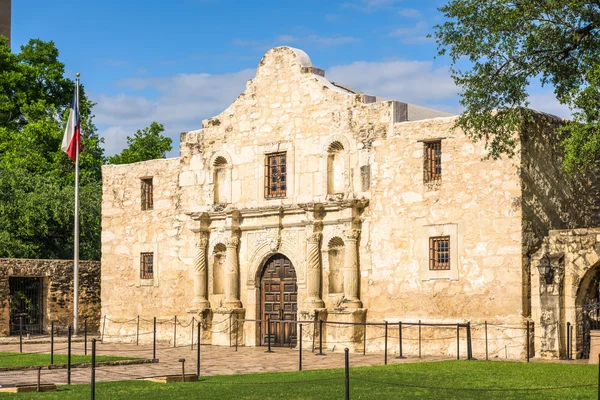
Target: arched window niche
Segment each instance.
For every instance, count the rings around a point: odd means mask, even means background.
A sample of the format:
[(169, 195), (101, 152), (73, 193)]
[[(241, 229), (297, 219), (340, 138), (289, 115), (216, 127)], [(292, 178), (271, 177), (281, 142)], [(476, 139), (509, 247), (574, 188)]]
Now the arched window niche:
[(209, 176), (211, 177), (212, 191), (211, 190), (213, 204), (217, 205), (222, 204), (226, 204), (231, 202), (231, 179), (232, 161), (230, 156), (225, 152), (218, 152), (213, 155), (210, 163), (211, 173)]
[(219, 243), (214, 247), (213, 256), (213, 294), (224, 294), (225, 267), (226, 251), (226, 247), (223, 243)]
[(345, 192), (346, 187), (345, 178), (345, 157), (344, 146), (339, 141), (335, 141), (329, 145), (327, 159), (327, 194), (333, 194)]
[(329, 275), (329, 294), (340, 294), (344, 292), (343, 287), (343, 274), (342, 270), (344, 262), (345, 250), (344, 241), (339, 237), (334, 237), (329, 241), (327, 251), (328, 255)]

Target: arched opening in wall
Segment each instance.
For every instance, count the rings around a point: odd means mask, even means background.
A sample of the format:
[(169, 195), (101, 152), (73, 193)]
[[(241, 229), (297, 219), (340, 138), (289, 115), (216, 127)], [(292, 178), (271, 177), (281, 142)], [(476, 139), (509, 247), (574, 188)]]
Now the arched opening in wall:
[(227, 194), (227, 168), (228, 166), (227, 161), (224, 157), (220, 156), (215, 159), (213, 164), (214, 172), (214, 203), (217, 204), (228, 203)]
[(576, 303), (576, 347), (577, 353), (576, 358), (590, 358), (591, 331), (596, 330), (600, 330), (600, 265), (598, 264), (587, 271), (581, 280), (577, 294)]
[(328, 149), (327, 166), (327, 188), (328, 194), (343, 193), (345, 190), (345, 175), (344, 177), (345, 162), (344, 157), (345, 157), (343, 145), (338, 140), (329, 145)]
[(270, 339), (271, 345), (282, 346), (295, 346), (297, 341), (296, 324), (293, 322), (297, 320), (297, 296), (298, 294), (296, 272), (290, 260), (285, 256), (281, 254), (275, 254), (266, 261), (262, 270), (260, 281), (261, 298), (260, 313), (263, 320), (268, 318), (271, 323), (271, 336), (266, 328), (261, 328), (261, 340), (262, 344), (268, 344)]
[(329, 241), (328, 246), (329, 283), (329, 293), (334, 294), (343, 293), (343, 274), (342, 270), (345, 256), (345, 250), (344, 241), (339, 237), (334, 237)]
[(215, 246), (213, 254), (213, 294), (223, 294), (224, 292), (225, 269), (226, 249), (226, 245), (220, 243)]

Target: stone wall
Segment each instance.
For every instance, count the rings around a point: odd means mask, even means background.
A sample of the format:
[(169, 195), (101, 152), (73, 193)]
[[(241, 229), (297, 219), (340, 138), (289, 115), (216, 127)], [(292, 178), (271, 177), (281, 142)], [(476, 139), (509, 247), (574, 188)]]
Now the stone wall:
[[(137, 327), (120, 322), (157, 317), (165, 323), (159, 328), (159, 341), (174, 341), (174, 316), (180, 321), (203, 320), (207, 342), (227, 345), (230, 336), (225, 326), (236, 318), (261, 319), (260, 273), (271, 255), (283, 254), (292, 262), (298, 279), (298, 319), (322, 318), (332, 322), (390, 321), (456, 323), (473, 322), (473, 334), (482, 340), (482, 324), (486, 321), (493, 327), (488, 332), (495, 351), (509, 357), (522, 357), (526, 348), (523, 331), (528, 313), (529, 275), (525, 268), (523, 238), (543, 233), (536, 222), (523, 223), (537, 213), (552, 215), (557, 204), (544, 201), (544, 192), (533, 184), (538, 175), (567, 189), (569, 183), (543, 155), (555, 151), (543, 148), (537, 139), (524, 143), (524, 150), (511, 159), (488, 160), (482, 144), (473, 144), (461, 131), (452, 129), (454, 117), (408, 121), (407, 103), (379, 100), (329, 82), (301, 51), (285, 47), (270, 50), (260, 62), (255, 77), (247, 83), (246, 90), (223, 113), (202, 122), (202, 129), (181, 134), (180, 158), (103, 167), (102, 312), (107, 318), (107, 339), (129, 340)], [(284, 198), (265, 199), (265, 158), (276, 151), (287, 153), (287, 192)], [(442, 140), (442, 181), (423, 183), (424, 140)], [(429, 270), (429, 237), (450, 236), (450, 270), (436, 271)], [(444, 339), (449, 332), (425, 330), (424, 354), (456, 354), (456, 341)], [(338, 332), (330, 325), (324, 339), (331, 345), (352, 341), (356, 352), (362, 350), (360, 327)], [(153, 177), (155, 209), (141, 211), (140, 179)], [(155, 268), (153, 280), (140, 279), (140, 252), (155, 252)], [(247, 345), (258, 344), (257, 324), (245, 323), (241, 340)], [(554, 197), (562, 205), (575, 196), (583, 197), (589, 188), (582, 186), (566, 195), (557, 188)], [(578, 214), (562, 213), (560, 221), (588, 222), (589, 211)], [(369, 351), (382, 350), (383, 338), (375, 333), (369, 340)], [(543, 125), (538, 132), (552, 136), (552, 125)], [(484, 351), (481, 347), (473, 349), (477, 356)]]
[[(43, 324), (45, 332), (49, 330), (51, 321), (55, 321), (57, 326), (64, 327), (72, 324), (73, 314), (73, 260), (6, 259), (0, 259), (0, 335), (8, 335), (10, 314), (8, 299), (10, 294), (9, 277), (39, 277), (43, 280), (42, 305), (44, 310)], [(96, 261), (80, 261), (79, 268), (79, 323), (82, 328), (85, 319), (88, 323), (88, 331), (97, 332), (99, 327), (100, 313), (100, 263)]]
[(4, 36), (8, 38), (10, 44), (11, 30), (11, 6), (12, 0), (0, 0), (0, 35)]
[(521, 162), (520, 171), (522, 194), (521, 198), (523, 233), (523, 308), (527, 316), (531, 315), (530, 300), (532, 290), (529, 278), (532, 274), (530, 258), (540, 247), (544, 238), (553, 230), (559, 230), (600, 226), (600, 181), (595, 173), (583, 174), (579, 173), (569, 174), (562, 169), (563, 152), (558, 144), (560, 140), (556, 129), (565, 121), (557, 117), (533, 111), (534, 119), (525, 125), (521, 133)]

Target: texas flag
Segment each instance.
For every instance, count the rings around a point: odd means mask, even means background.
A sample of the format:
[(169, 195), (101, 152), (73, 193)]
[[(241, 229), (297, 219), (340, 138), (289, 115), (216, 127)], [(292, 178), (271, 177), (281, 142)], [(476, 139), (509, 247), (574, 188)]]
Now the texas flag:
[(71, 108), (70, 109), (69, 117), (63, 138), (61, 147), (73, 161), (76, 161), (77, 153), (81, 145), (80, 142), (80, 116), (77, 101), (77, 93), (75, 92)]

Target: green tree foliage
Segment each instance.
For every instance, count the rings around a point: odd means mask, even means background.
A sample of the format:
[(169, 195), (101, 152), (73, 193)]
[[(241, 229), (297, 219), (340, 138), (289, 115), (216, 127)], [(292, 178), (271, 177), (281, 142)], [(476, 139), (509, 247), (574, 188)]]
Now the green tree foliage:
[[(58, 51), (53, 43), (34, 39), (24, 46), (18, 54), (11, 53), (6, 40), (0, 37), (0, 257), (57, 258), (73, 258), (74, 184), (74, 164), (60, 148), (65, 126), (76, 83), (64, 77), (64, 65), (58, 59)], [(85, 89), (80, 87), (80, 110), (82, 121), (82, 150), (80, 156), (80, 254), (82, 259), (100, 259), (101, 167), (104, 163), (103, 150), (92, 119), (91, 109), (94, 104), (85, 97)]]
[(461, 103), (465, 109), (456, 124), (474, 139), (484, 140), (491, 156), (496, 158), (504, 154), (512, 155), (515, 148), (514, 132), (531, 117), (527, 100), (527, 89), (532, 80), (540, 79), (543, 85), (552, 84), (557, 100), (572, 109), (576, 123), (567, 124), (561, 128), (565, 152), (564, 167), (571, 171), (598, 167), (600, 155), (600, 3), (596, 1), (570, 0), (536, 0), (526, 1), (504, 0), (452, 0), (440, 9), (449, 21), (435, 27), (435, 35), (440, 55), (448, 54), (452, 60), (452, 76), (461, 90)]
[(127, 136), (128, 147), (118, 154), (107, 159), (110, 164), (125, 164), (149, 160), (153, 159), (164, 158), (167, 152), (171, 151), (172, 147), (172, 139), (166, 137), (160, 134), (165, 131), (163, 125), (153, 121), (150, 126), (136, 132), (134, 137)]

